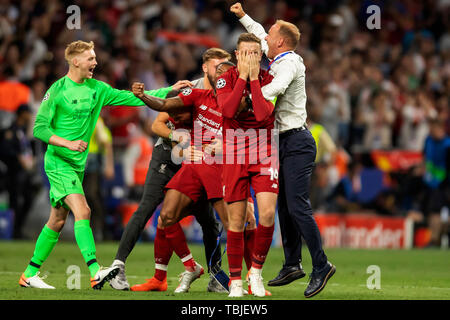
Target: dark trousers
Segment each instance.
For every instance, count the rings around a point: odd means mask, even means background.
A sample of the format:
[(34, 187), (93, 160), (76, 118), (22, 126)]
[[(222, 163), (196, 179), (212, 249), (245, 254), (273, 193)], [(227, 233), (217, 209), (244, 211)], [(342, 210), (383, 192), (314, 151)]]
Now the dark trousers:
[[(157, 207), (164, 200), (164, 187), (181, 167), (174, 164), (171, 160), (171, 151), (165, 150), (162, 145), (158, 145), (154, 149), (147, 174), (142, 197), (138, 207), (130, 219), (122, 235), (116, 257), (117, 260), (125, 261), (131, 252), (140, 236), (147, 222), (152, 216)], [(208, 264), (210, 260), (217, 243), (217, 239), (219, 232), (219, 225), (217, 221), (211, 204), (205, 200), (201, 200), (193, 206), (193, 212), (198, 222), (202, 228), (206, 259)], [(212, 259), (212, 267), (216, 264), (220, 265), (221, 251), (220, 243)]]
[(301, 237), (303, 237), (311, 254), (313, 270), (318, 270), (324, 267), (327, 261), (327, 258), (322, 248), (322, 243), (320, 233), (316, 222), (314, 218), (309, 197), (310, 182), (316, 154), (316, 144), (309, 130), (304, 129), (280, 134), (279, 139), (279, 155), (280, 161), (279, 182), (280, 186), (278, 202), (278, 211), (286, 266), (290, 266), (298, 264), (301, 259), (302, 242)]
[(9, 203), (10, 207), (14, 212), (14, 221), (13, 238), (19, 239), (23, 237), (22, 232), (22, 228), (25, 222), (31, 207), (36, 191), (31, 182), (31, 175), (25, 170), (15, 170), (8, 169), (6, 182), (6, 186), (9, 194)]

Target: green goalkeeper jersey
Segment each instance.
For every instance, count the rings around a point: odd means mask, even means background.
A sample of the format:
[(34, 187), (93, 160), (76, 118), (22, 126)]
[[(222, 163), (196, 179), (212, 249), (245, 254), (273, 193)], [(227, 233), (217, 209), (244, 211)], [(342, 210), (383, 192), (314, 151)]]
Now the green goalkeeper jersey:
[[(89, 143), (103, 106), (144, 106), (145, 104), (130, 91), (114, 89), (106, 83), (95, 79), (87, 79), (81, 84), (75, 82), (66, 76), (64, 76), (53, 84), (46, 93), (44, 97), (36, 117), (33, 134), (37, 138), (47, 143), (53, 134), (71, 141), (82, 140)], [(83, 152), (73, 151), (67, 148), (49, 145), (45, 157), (45, 171), (50, 172), (67, 170), (84, 171), (89, 147)], [(158, 97), (165, 98), (173, 87), (169, 87), (156, 90), (146, 91), (146, 94)]]

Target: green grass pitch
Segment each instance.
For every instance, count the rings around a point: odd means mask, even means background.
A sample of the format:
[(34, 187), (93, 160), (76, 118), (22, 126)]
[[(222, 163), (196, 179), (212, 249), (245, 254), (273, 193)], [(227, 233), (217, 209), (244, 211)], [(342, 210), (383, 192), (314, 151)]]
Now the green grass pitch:
[[(326, 287), (314, 300), (429, 300), (450, 300), (450, 252), (437, 249), (411, 250), (367, 250), (345, 249), (326, 249), (329, 260), (336, 265), (337, 271)], [(106, 284), (100, 292), (90, 288), (88, 270), (75, 243), (60, 241), (42, 268), (42, 274), (47, 274), (46, 282), (56, 287), (58, 290), (39, 290), (19, 287), (18, 280), (30, 259), (34, 248), (34, 241), (0, 241), (0, 300), (113, 300), (220, 300), (229, 299), (226, 294), (208, 293), (206, 289), (209, 278), (207, 273), (194, 282), (189, 293), (176, 295), (172, 293), (178, 284), (178, 276), (184, 269), (179, 259), (173, 254), (168, 271), (168, 292), (144, 292), (116, 291)], [(143, 282), (154, 274), (153, 243), (138, 243), (127, 261), (126, 268), (128, 279), (131, 285)], [(308, 276), (283, 287), (266, 287), (274, 295), (262, 299), (249, 296), (237, 300), (305, 300), (303, 292), (307, 285)], [(264, 283), (276, 276), (283, 261), (283, 253), (281, 248), (271, 248), (263, 270)], [(97, 258), (101, 264), (108, 265), (112, 262), (119, 242), (97, 243)], [(81, 270), (81, 289), (67, 289), (67, 268), (71, 265), (78, 265)], [(367, 273), (367, 268), (372, 265), (380, 267), (380, 289), (368, 289), (367, 284), (368, 279), (372, 274)], [(203, 245), (190, 244), (193, 255), (199, 263), (206, 267)], [(303, 267), (307, 273), (311, 272), (311, 261), (308, 251), (304, 247), (303, 256)], [(223, 264), (225, 271), (228, 267), (225, 254)]]

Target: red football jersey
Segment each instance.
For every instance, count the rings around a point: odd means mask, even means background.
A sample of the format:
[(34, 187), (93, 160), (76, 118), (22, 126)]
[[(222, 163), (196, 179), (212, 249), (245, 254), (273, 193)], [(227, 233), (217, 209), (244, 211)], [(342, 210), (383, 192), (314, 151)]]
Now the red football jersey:
[(184, 88), (179, 95), (185, 105), (189, 105), (193, 107), (192, 115), (193, 123), (193, 127), (191, 133), (191, 144), (209, 144), (213, 138), (222, 138), (222, 125), (223, 121), (222, 114), (218, 104), (213, 90)]
[[(274, 124), (275, 117), (273, 111), (269, 117), (262, 121), (257, 121), (252, 107), (240, 113), (237, 117), (231, 118), (224, 117), (223, 122), (224, 138), (224, 153), (229, 155), (232, 150), (234, 155), (239, 157), (259, 154), (261, 148), (267, 149), (266, 154), (271, 155), (270, 147), (272, 143), (272, 131)], [(222, 100), (226, 96), (231, 94), (239, 78), (237, 67), (232, 67), (217, 80), (216, 85), (217, 96)], [(271, 82), (273, 78), (267, 71), (260, 69), (259, 80), (261, 87)], [(251, 97), (250, 82), (247, 81), (246, 87), (243, 92), (243, 97)], [(226, 132), (231, 129), (233, 130), (234, 137)], [(223, 108), (228, 107), (224, 104)]]
[[(259, 128), (270, 129), (274, 128), (274, 122), (275, 118), (274, 113), (268, 118), (263, 121), (259, 122), (256, 119), (252, 107), (246, 111), (241, 112), (237, 118), (230, 119), (224, 118), (224, 122), (223, 124), (224, 130), (229, 129), (248, 129), (252, 128), (257, 129)], [(217, 80), (216, 87), (217, 96), (224, 94), (230, 94), (232, 91), (239, 77), (239, 74), (236, 67), (232, 67)], [(273, 78), (267, 71), (261, 69), (259, 75), (259, 79), (261, 87), (271, 82)], [(248, 81), (243, 94), (244, 97), (250, 96), (250, 85)]]

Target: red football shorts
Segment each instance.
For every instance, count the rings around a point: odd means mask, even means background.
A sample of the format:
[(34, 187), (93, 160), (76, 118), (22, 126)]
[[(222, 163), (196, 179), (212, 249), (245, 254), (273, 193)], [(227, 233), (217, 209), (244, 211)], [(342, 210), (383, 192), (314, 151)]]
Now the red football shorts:
[(165, 190), (174, 189), (186, 195), (194, 202), (198, 201), (203, 196), (206, 194), (207, 199), (223, 198), (223, 189), (221, 177), (222, 175), (222, 165), (214, 164), (210, 165), (204, 164), (183, 164), (180, 169), (172, 178), (165, 187)]
[(258, 163), (260, 164), (223, 164), (223, 171), (224, 197), (226, 202), (232, 202), (244, 200), (251, 196), (250, 190), (250, 186), (252, 186), (256, 194), (262, 192), (270, 192), (278, 194), (279, 187), (278, 178), (278, 166), (271, 163), (264, 164)]

